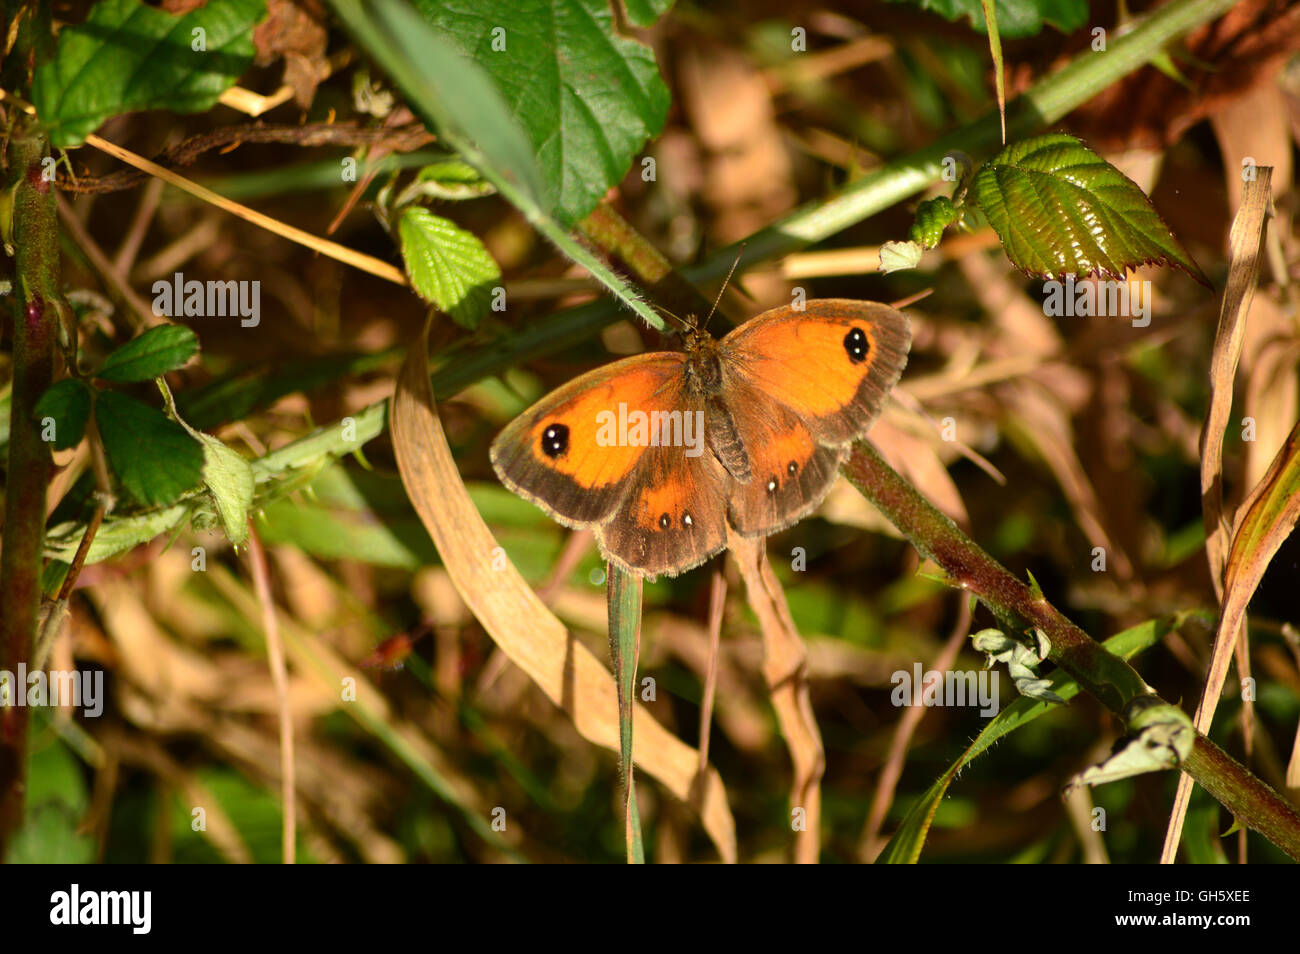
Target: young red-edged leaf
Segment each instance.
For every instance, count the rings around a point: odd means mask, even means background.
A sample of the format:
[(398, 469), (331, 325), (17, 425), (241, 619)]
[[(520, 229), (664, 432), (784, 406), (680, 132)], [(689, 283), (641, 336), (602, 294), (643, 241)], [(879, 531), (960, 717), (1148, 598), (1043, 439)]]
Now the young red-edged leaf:
[(1135, 183), (1076, 138), (1063, 134), (1049, 134), (1010, 145), (975, 175), (967, 201), (978, 205), (999, 237), (1007, 255), (1018, 269), (1045, 279), (1100, 274), (1121, 280), (1129, 269), (1149, 264), (1178, 266), (1208, 288), (1210, 282), (1165, 224), (1147, 197)]

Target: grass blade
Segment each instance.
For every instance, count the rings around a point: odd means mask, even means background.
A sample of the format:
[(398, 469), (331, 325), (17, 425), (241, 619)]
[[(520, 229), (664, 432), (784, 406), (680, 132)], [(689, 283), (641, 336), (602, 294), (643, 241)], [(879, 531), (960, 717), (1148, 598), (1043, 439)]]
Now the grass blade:
[(624, 803), (628, 864), (645, 864), (644, 848), (635, 789), (633, 751), (633, 716), (635, 696), (637, 662), (639, 655), (642, 593), (642, 581), (611, 563), (608, 567), (607, 594), (610, 648), (618, 694), (620, 748), (620, 763), (624, 784)]

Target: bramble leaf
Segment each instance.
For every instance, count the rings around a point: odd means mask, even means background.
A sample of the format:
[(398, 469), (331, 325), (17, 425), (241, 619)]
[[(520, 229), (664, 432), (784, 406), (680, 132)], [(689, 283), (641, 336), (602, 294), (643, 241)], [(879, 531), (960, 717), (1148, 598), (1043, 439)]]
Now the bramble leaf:
[(253, 29), (266, 14), (265, 0), (228, 0), (203, 6), (177, 17), (136, 0), (104, 0), (92, 5), (86, 22), (60, 31), (55, 56), (37, 68), (31, 93), (40, 119), (46, 124), (53, 147), (76, 147), (108, 117), (135, 110), (164, 109), (182, 113), (201, 112), (213, 107), (222, 93), (251, 65), (254, 56)]
[(127, 396), (111, 391), (100, 391), (96, 397), (95, 417), (109, 463), (125, 490), (137, 501), (143, 504), (157, 506), (170, 503), (200, 483), (204, 459), (203, 449), (184, 429), (157, 410)]
[(398, 224), (398, 232), (403, 256), (412, 285), (422, 298), (451, 315), (458, 324), (472, 329), (488, 308), (493, 287), (500, 283), (501, 273), (497, 264), (477, 237), (448, 220), (434, 215), (425, 208), (412, 206), (402, 210)]
[(1022, 271), (1045, 278), (1081, 277), (1097, 273), (1121, 280), (1128, 269), (1147, 264), (1177, 265), (1207, 287), (1211, 284), (1156, 211), (1148, 198), (1135, 183), (1073, 136), (1050, 134), (1011, 144), (975, 175), (967, 201), (979, 206), (998, 235), (1009, 258)]
[(109, 355), (95, 377), (105, 380), (119, 382), (140, 382), (150, 380), (182, 366), (199, 351), (199, 342), (193, 330), (185, 326), (168, 324), (152, 328), (118, 348)]
[[(625, 173), (644, 144), (664, 127), (671, 96), (659, 73), (652, 49), (616, 33), (608, 0), (478, 0), (473, 4), (449, 4), (435, 0), (415, 0), (415, 7), (434, 28), (490, 74), (517, 123), (531, 139), (543, 177), (543, 204), (567, 225), (582, 219)], [(639, 22), (665, 4), (660, 0), (634, 4), (634, 22)]]
[(82, 439), (90, 411), (90, 393), (86, 385), (78, 379), (68, 378), (55, 383), (39, 399), (34, 409), (34, 415), (38, 423), (47, 418), (54, 419), (55, 435), (51, 445), (54, 450), (64, 450), (77, 445)]

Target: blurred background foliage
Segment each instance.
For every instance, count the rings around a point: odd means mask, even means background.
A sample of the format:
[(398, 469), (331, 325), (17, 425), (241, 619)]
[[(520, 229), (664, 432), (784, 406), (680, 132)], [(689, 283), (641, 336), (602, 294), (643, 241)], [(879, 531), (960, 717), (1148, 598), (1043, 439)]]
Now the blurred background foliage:
[[(760, 264), (738, 281), (730, 311), (755, 314), (805, 287), (809, 296), (894, 300), (932, 289), (912, 311), (915, 344), (897, 401), (872, 433), (885, 456), (1013, 573), (1032, 573), (1052, 601), (1098, 640), (1147, 619), (1201, 608), (1135, 662), (1149, 685), (1190, 710), (1203, 683), (1216, 603), (1203, 548), (1196, 440), (1205, 409), (1218, 300), (1178, 270), (1141, 270), (1155, 293), (1149, 327), (1111, 318), (1045, 318), (1040, 284), (1012, 270), (988, 230), (948, 236), (912, 273), (878, 275), (877, 246), (907, 234), (915, 200), (848, 229), (811, 251)], [(256, 514), (288, 649), (297, 763), (299, 859), (316, 862), (620, 861), (624, 856), (617, 755), (591, 746), (500, 652), (464, 608), (399, 481), (386, 434), (355, 456), (321, 465)], [(281, 857), (277, 710), (248, 560), (219, 534), (186, 528), (84, 569), (50, 665), (104, 671), (109, 702), (98, 720), (42, 709), (33, 717), (28, 822), (10, 857), (46, 861), (275, 862)], [(645, 30), (624, 24), (666, 86), (661, 130), (643, 129), (607, 199), (676, 264), (688, 264), (987, 112), (993, 104), (987, 38), (965, 19), (978, 3), (687, 2)], [(78, 304), (85, 352), (100, 357), (133, 334), (118, 292), (105, 284), (96, 253), (138, 294), (180, 270), (187, 278), (262, 281), (263, 320), (195, 319), (201, 358), (167, 377), (185, 417), (253, 458), (383, 400), (428, 307), (410, 292), (283, 240), (152, 180), (131, 189), (65, 198), (65, 279)], [(1294, 149), (1300, 133), (1300, 18), (1294, 5), (1245, 0), (1225, 18), (1079, 108), (1057, 127), (1082, 137), (1142, 186), (1177, 236), (1220, 288), (1243, 157), (1272, 166), (1279, 253), (1264, 271), (1251, 316), (1233, 420), (1255, 419), (1255, 441), (1228, 430), (1229, 497), (1254, 485), (1297, 418), (1298, 379)], [(929, 709), (914, 729), (881, 830), (865, 824), (903, 710), (891, 704), (891, 674), (935, 659), (961, 618), (958, 599), (856, 492), (841, 485), (818, 514), (770, 540), (769, 551), (808, 647), (814, 706), (826, 746), (822, 857), (839, 863), (872, 860), (907, 809), (985, 725), (976, 708)], [(1121, 727), (1084, 695), (1014, 733), (963, 772), (938, 811), (923, 861), (1147, 862), (1159, 855), (1175, 779), (1171, 772), (1113, 783), (1064, 802), (1063, 782), (1108, 753)], [(442, 419), (473, 500), (511, 558), (580, 641), (606, 657), (604, 570), (594, 549), (497, 485), (486, 448), (503, 423), (549, 389), (610, 358), (666, 344), (629, 320), (574, 345), (439, 396)], [(184, 174), (289, 224), (401, 265), (385, 203), (442, 153), (430, 143), (389, 152), (376, 176), (341, 182), (339, 146), (249, 141), (199, 154)], [(789, 762), (766, 697), (757, 628), (733, 586), (725, 614), (710, 758), (724, 779), (744, 861), (784, 861), (790, 849)], [(384, 127), (412, 121), (399, 99), (315, 0), (272, 0), (241, 88), (292, 94), (259, 120), (288, 125), (340, 119)], [(434, 321), (431, 354), (445, 367), (480, 349), (509, 349), (514, 333), (596, 293), (508, 204), (489, 196), (432, 201), (435, 212), (481, 240), (505, 280), (509, 310)], [(1251, 662), (1258, 686), (1250, 768), (1283, 792), (1300, 716), (1296, 587), (1300, 549), (1292, 539), (1277, 556), (1250, 608)], [(654, 717), (695, 746), (707, 649), (708, 572), (646, 586), (640, 675), (655, 678)], [(1122, 30), (1115, 4), (998, 2), (1010, 96), (1090, 49), (1095, 29)], [(100, 134), (143, 155), (248, 119), (224, 105), (190, 116), (150, 110), (109, 117)], [(639, 793), (650, 861), (716, 860), (691, 811), (643, 778)], [(1240, 851), (1226, 814), (1198, 788), (1183, 838), (1186, 861), (1223, 861)], [(59, 452), (50, 523), (85, 517), (90, 487), (85, 448)], [(1241, 694), (1230, 688), (1211, 735), (1241, 759)], [(71, 157), (78, 178), (116, 173), (119, 163), (83, 148)], [(344, 703), (336, 687), (350, 676), (379, 690)], [(1249, 861), (1285, 860), (1277, 848), (1249, 835)], [(430, 20), (454, 19), (459, 4), (419, 3)], [(966, 645), (952, 668), (979, 669), (984, 661)], [(1088, 799), (1105, 809), (1106, 831), (1091, 830)], [(79, 23), (85, 5), (55, 5), (58, 18)], [(194, 546), (206, 548), (206, 572), (193, 572)], [(577, 191), (599, 198), (607, 184), (596, 179)], [(794, 28), (806, 31), (806, 51), (791, 50)], [(951, 417), (959, 442), (940, 436)]]

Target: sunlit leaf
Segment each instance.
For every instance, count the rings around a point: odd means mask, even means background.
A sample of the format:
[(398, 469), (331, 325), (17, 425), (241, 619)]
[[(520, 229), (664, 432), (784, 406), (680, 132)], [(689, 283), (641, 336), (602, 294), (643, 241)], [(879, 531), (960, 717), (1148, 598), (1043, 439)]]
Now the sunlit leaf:
[(451, 316), (462, 326), (473, 329), (489, 306), (493, 288), (501, 282), (500, 268), (478, 238), (449, 220), (436, 216), (423, 207), (409, 207), (400, 213), (398, 232), (403, 256), (412, 285), (420, 296)]
[(1010, 260), (1022, 271), (1045, 278), (1102, 274), (1119, 279), (1129, 270), (1149, 263), (1178, 266), (1209, 287), (1209, 281), (1174, 236), (1138, 186), (1076, 138), (1062, 134), (1048, 134), (1011, 145), (980, 169), (972, 183), (969, 199), (980, 207), (997, 233)]

